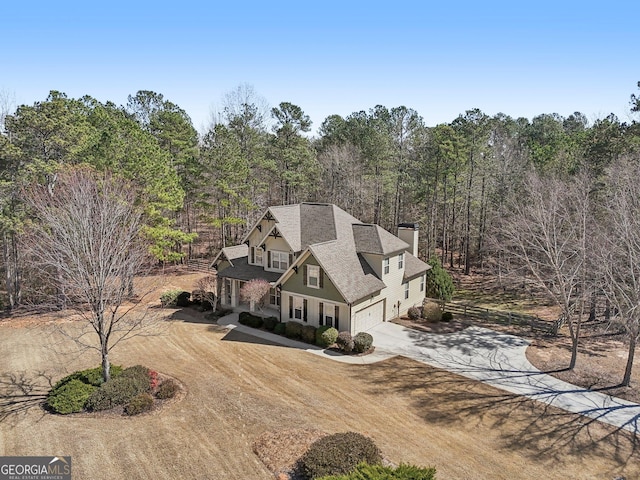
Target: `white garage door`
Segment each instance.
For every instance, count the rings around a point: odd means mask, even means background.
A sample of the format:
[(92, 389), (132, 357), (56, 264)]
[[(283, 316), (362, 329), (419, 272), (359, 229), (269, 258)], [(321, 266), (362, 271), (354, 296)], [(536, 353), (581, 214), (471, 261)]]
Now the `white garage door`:
[(381, 301), (358, 312), (356, 312), (354, 322), (354, 333), (364, 332), (383, 322), (384, 320), (384, 301)]

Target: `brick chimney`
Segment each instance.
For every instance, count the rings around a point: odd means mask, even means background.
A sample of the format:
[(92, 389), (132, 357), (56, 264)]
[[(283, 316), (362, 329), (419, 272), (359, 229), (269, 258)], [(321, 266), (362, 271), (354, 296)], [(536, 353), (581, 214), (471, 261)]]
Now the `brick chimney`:
[(418, 253), (419, 225), (416, 223), (402, 223), (398, 225), (398, 237), (410, 245), (408, 251), (417, 257)]

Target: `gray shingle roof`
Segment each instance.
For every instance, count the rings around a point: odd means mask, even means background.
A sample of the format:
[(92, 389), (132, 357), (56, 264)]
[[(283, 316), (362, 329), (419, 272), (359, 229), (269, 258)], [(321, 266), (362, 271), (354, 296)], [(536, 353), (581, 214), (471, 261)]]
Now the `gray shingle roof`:
[(404, 281), (410, 280), (422, 274), (431, 268), (431, 266), (407, 252), (405, 253), (404, 278), (403, 276)]
[(382, 255), (386, 255), (405, 250), (410, 247), (407, 243), (377, 225), (369, 224), (353, 224), (352, 227), (356, 249), (358, 253), (366, 253)]
[(269, 272), (258, 266), (248, 264), (248, 256), (237, 258), (233, 259), (233, 266), (230, 266), (218, 273), (218, 277), (223, 278), (231, 278), (246, 281), (256, 278), (263, 278), (271, 283), (277, 281), (281, 274), (276, 272)]

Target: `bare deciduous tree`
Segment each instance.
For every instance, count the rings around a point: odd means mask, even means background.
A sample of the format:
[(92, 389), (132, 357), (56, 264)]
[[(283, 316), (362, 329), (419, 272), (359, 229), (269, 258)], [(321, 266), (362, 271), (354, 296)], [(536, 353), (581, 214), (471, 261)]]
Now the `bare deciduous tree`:
[[(80, 345), (100, 350), (104, 382), (110, 379), (109, 352), (121, 341), (142, 332), (149, 321), (146, 315), (132, 313), (135, 303), (128, 303), (133, 278), (140, 270), (146, 258), (146, 249), (141, 240), (141, 211), (135, 207), (135, 191), (132, 185), (107, 173), (97, 173), (87, 168), (77, 168), (59, 172), (55, 186), (32, 185), (24, 191), (24, 198), (31, 211), (33, 220), (26, 233), (30, 266), (41, 278), (50, 299), (77, 309), (84, 319), (86, 328), (72, 338)], [(98, 345), (86, 337), (92, 330), (99, 337)]]
[(589, 242), (591, 181), (585, 176), (578, 176), (565, 180), (532, 174), (524, 181), (524, 191), (507, 202), (507, 208), (493, 241), (493, 249), (502, 251), (507, 270), (524, 281), (528, 280), (544, 290), (562, 310), (562, 315), (569, 328), (572, 344), (572, 351), (569, 369), (573, 369), (576, 363), (582, 316), (585, 302), (590, 295), (589, 280), (593, 277)]
[(599, 264), (604, 278), (604, 290), (611, 303), (618, 310), (616, 319), (621, 322), (627, 332), (629, 343), (628, 356), (622, 384), (627, 387), (630, 383), (636, 345), (640, 334), (640, 185), (637, 180), (640, 176), (640, 164), (635, 160), (628, 159), (617, 162), (609, 169), (610, 189), (600, 236), (603, 248), (598, 251)]
[(216, 310), (217, 300), (217, 288), (218, 290), (217, 275), (209, 275), (199, 279), (196, 283), (196, 287), (199, 292), (200, 297), (202, 302), (208, 302), (212, 307), (214, 311)]

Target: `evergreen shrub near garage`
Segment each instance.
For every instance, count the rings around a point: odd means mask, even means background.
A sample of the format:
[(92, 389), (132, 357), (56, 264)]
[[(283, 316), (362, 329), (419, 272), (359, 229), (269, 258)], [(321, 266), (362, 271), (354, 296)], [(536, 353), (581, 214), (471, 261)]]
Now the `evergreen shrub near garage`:
[(354, 346), (354, 351), (358, 353), (363, 353), (367, 351), (372, 347), (373, 341), (373, 337), (369, 334), (365, 332), (361, 332), (356, 334), (353, 338)]
[(421, 314), (420, 309), (414, 306), (413, 306), (408, 309), (408, 310), (407, 314), (410, 320), (416, 320), (420, 318)]
[(353, 339), (350, 332), (344, 331), (340, 332), (336, 340), (336, 344), (338, 345), (339, 349), (347, 353), (351, 352), (354, 348), (354, 344)]
[(281, 322), (278, 322), (275, 326), (273, 331), (275, 332), (273, 333), (280, 335), (284, 335), (285, 333), (286, 328), (286, 324)]
[(453, 315), (452, 312), (446, 311), (442, 313), (442, 318), (440, 319), (444, 322), (449, 322), (453, 319)]

